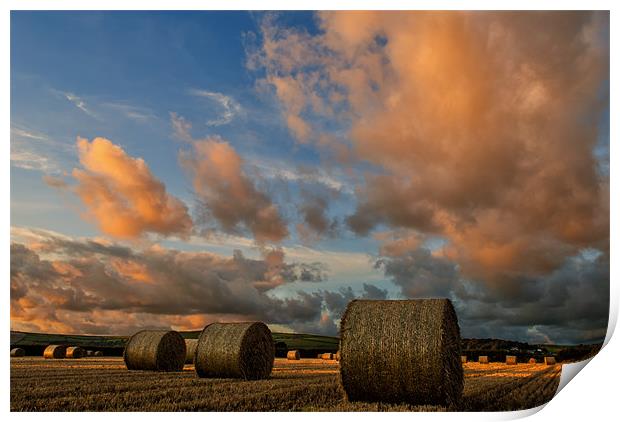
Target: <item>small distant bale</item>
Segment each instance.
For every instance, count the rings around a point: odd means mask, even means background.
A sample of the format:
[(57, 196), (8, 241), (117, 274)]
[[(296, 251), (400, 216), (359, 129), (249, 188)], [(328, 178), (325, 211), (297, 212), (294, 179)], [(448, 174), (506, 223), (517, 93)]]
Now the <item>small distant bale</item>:
[(12, 357), (24, 357), (25, 355), (25, 350), (21, 348), (13, 348), (12, 350), (11, 348), (10, 355)]
[(248, 380), (264, 379), (270, 376), (273, 366), (275, 355), (274, 341), (270, 330), (263, 322), (237, 322), (235, 323), (213, 323), (205, 327), (199, 336), (195, 359), (195, 369), (198, 377), (215, 378), (240, 378)]
[(479, 356), (478, 361), (479, 364), (488, 364), (489, 362), (488, 356)]
[(85, 354), (85, 350), (80, 347), (76, 346), (71, 346), (66, 349), (66, 352), (65, 357), (67, 358), (71, 358), (76, 359), (83, 358)]
[(86, 357), (92, 357), (94, 354), (95, 353), (91, 350), (87, 350), (86, 353)]
[(467, 356), (463, 355), (461, 357), (461, 362), (462, 364), (467, 363), (468, 359)]
[(321, 359), (326, 360), (332, 360), (333, 358), (333, 354), (331, 353), (324, 353), (321, 355)]
[(554, 365), (556, 364), (556, 360), (555, 357), (550, 356), (546, 356), (545, 358), (544, 356), (544, 361), (545, 365)]
[(67, 347), (63, 345), (50, 345), (45, 348), (43, 355), (45, 359), (61, 359), (65, 358), (66, 354), (66, 351)]
[(290, 360), (300, 360), (300, 354), (298, 350), (291, 350), (287, 352), (287, 359)]
[(101, 357), (105, 355), (104, 354), (102, 351), (95, 351), (93, 354), (93, 356), (97, 357)]
[(536, 364), (537, 362), (537, 360), (536, 359), (532, 357), (532, 358), (529, 359), (529, 363), (532, 364)]
[(506, 358), (506, 365), (517, 365), (517, 358), (518, 357), (514, 356), (507, 355)]
[(179, 371), (183, 369), (186, 356), (186, 349), (185, 342), (182, 336), (176, 331), (156, 330), (143, 330), (132, 335), (129, 339), (126, 345), (123, 356), (127, 369), (132, 370)]
[(349, 303), (340, 323), (340, 371), (342, 385), (349, 401), (357, 401), (451, 406), (459, 403), (463, 390), (463, 368), (459, 360), (461, 353), (461, 342), (457, 317), (451, 302), (447, 299), (421, 299), (417, 300), (354, 300)]
[(194, 362), (194, 357), (196, 354), (196, 348), (198, 345), (198, 339), (196, 338), (186, 338), (185, 341), (185, 363), (188, 364), (188, 363), (193, 364)]
[(317, 354), (317, 359), (322, 359), (323, 354), (322, 353), (318, 353), (320, 354)]
[(340, 351), (336, 351), (338, 352), (334, 355), (334, 359), (337, 361), (340, 361)]
[(198, 339), (185, 339), (186, 352), (185, 363), (186, 364), (192, 364), (194, 363), (194, 359), (196, 348), (198, 343)]

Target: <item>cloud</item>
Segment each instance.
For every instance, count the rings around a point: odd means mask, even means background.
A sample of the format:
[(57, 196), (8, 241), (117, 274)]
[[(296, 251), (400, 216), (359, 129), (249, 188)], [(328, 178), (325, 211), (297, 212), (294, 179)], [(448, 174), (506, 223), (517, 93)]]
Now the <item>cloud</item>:
[(330, 219), (327, 213), (329, 205), (328, 201), (329, 199), (328, 193), (322, 192), (318, 190), (311, 191), (307, 190), (302, 190), (301, 195), (301, 201), (298, 205), (298, 211), (302, 219), (301, 223), (297, 224), (297, 232), (301, 239), (306, 243), (319, 240), (325, 236), (331, 237), (336, 235), (338, 231), (338, 222), (337, 218)]
[(345, 122), (354, 155), (360, 162), (373, 164), (364, 184), (357, 187), (358, 210), (346, 220), (352, 231), (364, 236), (380, 225), (447, 238), (445, 256), (459, 264), (462, 273), (473, 279), (500, 282), (505, 274), (519, 273), (530, 277), (548, 274), (585, 246), (608, 251), (609, 233), (609, 180), (599, 173), (594, 152), (599, 135), (599, 123), (609, 101), (605, 84), (609, 77), (608, 13), (572, 12), (404, 12), (322, 12), (318, 14), (319, 31), (315, 35), (296, 29), (279, 27), (271, 16), (262, 23), (262, 50), (251, 58), (263, 68), (289, 122), (300, 118), (317, 135), (303, 141), (338, 139), (318, 134), (329, 127), (321, 121)]
[[(324, 321), (324, 293), (297, 292), (293, 297), (278, 298), (269, 293), (276, 287), (298, 281), (322, 281), (320, 270), (311, 276), (303, 275), (314, 272), (315, 267), (285, 261), (281, 251), (273, 250), (260, 259), (248, 259), (239, 251), (228, 257), (205, 252), (184, 252), (155, 245), (136, 251), (120, 244), (96, 239), (76, 239), (42, 230), (14, 229), (15, 241), (11, 246), (11, 329), (90, 333), (127, 334), (145, 327), (172, 327), (178, 329), (199, 329), (211, 321), (258, 320), (313, 332), (323, 332), (330, 327), (335, 334), (333, 326)], [(366, 294), (375, 292), (372, 287), (366, 287)]]
[(191, 135), (191, 131), (192, 125), (183, 117), (174, 112), (170, 113), (171, 122), (173, 130), (173, 135), (178, 139), (185, 142), (192, 143), (193, 139)]
[(86, 114), (96, 119), (99, 119), (99, 116), (90, 109), (84, 100), (80, 97), (70, 92), (58, 91), (64, 98), (70, 102), (76, 107)]
[(23, 149), (19, 146), (14, 146), (12, 143), (10, 157), (11, 165), (18, 168), (29, 170), (35, 170), (47, 173), (57, 173), (60, 171), (56, 163), (49, 159), (34, 152)]
[(466, 337), (483, 338), (493, 337), (533, 342), (538, 342), (542, 339), (558, 344), (600, 341), (605, 337), (608, 319), (609, 291), (609, 259), (603, 253), (591, 258), (581, 254), (567, 258), (557, 269), (544, 276), (526, 277), (519, 274), (504, 277), (500, 283), (489, 284), (464, 277), (454, 262), (423, 247), (419, 247), (404, 253), (381, 257), (376, 263), (394, 283), (400, 287), (402, 296), (408, 298), (435, 297), (448, 297), (452, 300), (456, 308), (462, 335)]
[(69, 155), (70, 151), (67, 145), (50, 138), (48, 135), (26, 127), (12, 124), (10, 134), (10, 160), (13, 167), (29, 170), (34, 170), (49, 174), (59, 174), (62, 172), (61, 167), (61, 163), (66, 158), (65, 155)]
[(121, 114), (127, 118), (135, 121), (140, 123), (144, 123), (156, 118), (152, 111), (146, 108), (132, 105), (125, 102), (109, 102), (100, 104), (103, 106), (113, 110)]
[(56, 177), (46, 174), (42, 177), (42, 179), (48, 186), (59, 189), (64, 189), (68, 187), (68, 185), (64, 179), (59, 177)]
[(206, 121), (206, 126), (219, 126), (229, 124), (238, 115), (243, 111), (240, 105), (233, 97), (225, 95), (221, 93), (198, 89), (193, 89), (189, 91), (191, 95), (198, 97), (205, 98), (216, 103), (221, 108), (221, 112), (217, 118)]
[(147, 233), (188, 236), (192, 228), (192, 222), (188, 214), (187, 207), (178, 199), (167, 193), (164, 184), (153, 175), (143, 159), (131, 157), (119, 146), (104, 138), (95, 138), (92, 142), (78, 137), (77, 144), (81, 168), (75, 168), (72, 173), (77, 182), (74, 189), (88, 210), (87, 216), (95, 221), (103, 233), (120, 238), (136, 238)]
[(223, 231), (230, 234), (238, 234), (246, 230), (251, 232), (257, 242), (278, 242), (288, 236), (288, 228), (277, 207), (266, 193), (259, 190), (243, 169), (244, 162), (232, 146), (220, 137), (214, 136), (200, 140), (194, 140), (190, 134), (191, 124), (175, 113), (171, 113), (171, 118), (176, 137), (191, 144), (191, 150), (180, 150), (179, 161), (192, 177), (194, 190), (201, 204), (199, 209), (200, 219), (208, 225), (214, 220)]

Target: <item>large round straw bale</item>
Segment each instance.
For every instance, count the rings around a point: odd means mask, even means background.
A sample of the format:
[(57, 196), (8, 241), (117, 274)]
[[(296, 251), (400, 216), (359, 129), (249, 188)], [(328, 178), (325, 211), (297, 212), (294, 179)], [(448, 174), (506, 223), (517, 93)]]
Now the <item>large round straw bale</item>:
[(488, 364), (489, 362), (488, 356), (479, 356), (478, 361), (481, 364)]
[(457, 317), (451, 302), (446, 299), (426, 299), (422, 300), (355, 300), (349, 303), (341, 321), (340, 355), (340, 371), (342, 384), (349, 400), (354, 401), (376, 401), (394, 403), (453, 405), (459, 401), (463, 391), (463, 370), (460, 360), (460, 335)]
[(538, 361), (534, 358), (530, 358), (529, 361), (530, 364), (536, 364), (537, 362)]
[(12, 350), (11, 348), (10, 355), (12, 357), (21, 357), (25, 356), (25, 350), (21, 348), (13, 348)]
[(517, 363), (517, 358), (518, 357), (514, 356), (507, 355), (506, 358), (506, 365), (516, 365)]
[(130, 370), (182, 371), (186, 355), (186, 351), (185, 342), (182, 336), (176, 331), (157, 330), (145, 330), (136, 333), (130, 337), (127, 343), (123, 354), (126, 367)]
[(275, 351), (274, 343), (271, 332), (263, 322), (240, 322), (238, 323), (214, 323), (205, 327), (199, 336), (195, 359), (195, 367), (198, 377), (223, 378), (241, 378), (252, 380), (266, 378), (270, 375), (274, 363)]
[(100, 357), (104, 356), (104, 353), (101, 351), (95, 351), (93, 354), (93, 356)]
[(45, 359), (60, 359), (65, 358), (66, 354), (66, 346), (62, 345), (50, 345), (45, 348), (43, 355)]
[(65, 357), (68, 358), (73, 358), (75, 359), (84, 357), (85, 353), (84, 349), (80, 348), (82, 347), (73, 346), (67, 348), (66, 351)]
[(185, 339), (186, 351), (185, 364), (193, 364), (194, 362), (194, 358), (197, 345), (198, 341), (197, 339)]
[(290, 360), (300, 360), (300, 354), (298, 350), (291, 350), (287, 352), (287, 359)]
[(545, 358), (544, 356), (544, 363), (547, 365), (555, 365), (556, 363), (555, 357), (550, 356), (546, 356)]

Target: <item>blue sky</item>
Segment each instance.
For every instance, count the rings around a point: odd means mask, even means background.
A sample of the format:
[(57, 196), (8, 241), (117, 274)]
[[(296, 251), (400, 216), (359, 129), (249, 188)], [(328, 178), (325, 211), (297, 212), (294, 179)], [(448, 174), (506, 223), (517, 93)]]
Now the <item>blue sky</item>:
[[(72, 297), (106, 295), (94, 277), (66, 281), (66, 266), (83, 271), (81, 258), (42, 248), (40, 244), (58, 244), (72, 239), (86, 250), (91, 241), (130, 248), (135, 259), (120, 271), (116, 254), (89, 256), (107, 269), (103, 272), (132, 291), (136, 267), (154, 271), (153, 248), (163, 248), (170, 254), (216, 254), (225, 268), (236, 264), (233, 251), (240, 250), (247, 261), (238, 283), (249, 283), (247, 267), (268, 268), (243, 290), (220, 285), (221, 280), (203, 282), (206, 294), (230, 288), (231, 311), (212, 313), (208, 306), (185, 315), (131, 308), (109, 309), (103, 297), (96, 303), (107, 322), (80, 327), (65, 325), (62, 317), (81, 310), (52, 301), (34, 313), (54, 315), (57, 325), (41, 326), (20, 299), (12, 296), (12, 325), (20, 329), (107, 332), (119, 315), (133, 315), (129, 331), (145, 321), (181, 329), (191, 327), (190, 317), (199, 314), (201, 323), (216, 319), (261, 318), (288, 329), (335, 334), (343, 303), (354, 297), (383, 298), (450, 297), (456, 305), (464, 335), (509, 337), (518, 340), (563, 342), (594, 341), (603, 335), (602, 315), (583, 312), (570, 321), (565, 318), (583, 305), (572, 296), (585, 291), (604, 301), (608, 282), (609, 204), (609, 17), (603, 13), (523, 15), (522, 21), (491, 13), (429, 15), (412, 13), (367, 15), (351, 13), (286, 12), (275, 14), (240, 12), (11, 12), (11, 242), (27, 246), (11, 255), (32, 253), (54, 266), (58, 280), (50, 291), (71, 292)], [(83, 171), (93, 182), (108, 183), (79, 152), (78, 136), (95, 145), (94, 138), (106, 138), (108, 150), (119, 147), (125, 160), (143, 159), (150, 172), (147, 185), (163, 184), (166, 199), (182, 201), (192, 222), (192, 232), (164, 232), (149, 226), (135, 238), (120, 238), (102, 228), (100, 216), (73, 170)], [(213, 156), (200, 156), (200, 144), (213, 153), (223, 145), (244, 163), (235, 180), (211, 180), (233, 168), (227, 164), (217, 170)], [(259, 209), (252, 217), (218, 215), (217, 210), (235, 182), (244, 194), (237, 198), (239, 209)], [(540, 314), (557, 282), (577, 266), (581, 271), (559, 287), (567, 293), (548, 318)], [(262, 243), (260, 226), (265, 218), (285, 224), (288, 235)], [(308, 283), (290, 275), (317, 264), (328, 274)], [(265, 277), (275, 277), (268, 251), (283, 251), (274, 286), (262, 291)], [(32, 280), (30, 297), (33, 301), (51, 297)], [(558, 50), (556, 62), (540, 54), (551, 44)], [(532, 24), (548, 36), (528, 41)], [(587, 64), (568, 69), (558, 65), (562, 61)], [(299, 128), (309, 128), (309, 136), (300, 136)], [(531, 206), (520, 207), (525, 198), (532, 198)], [(566, 88), (586, 80), (579, 90)], [(179, 121), (192, 126), (179, 131)], [(288, 317), (274, 317), (275, 308)]]

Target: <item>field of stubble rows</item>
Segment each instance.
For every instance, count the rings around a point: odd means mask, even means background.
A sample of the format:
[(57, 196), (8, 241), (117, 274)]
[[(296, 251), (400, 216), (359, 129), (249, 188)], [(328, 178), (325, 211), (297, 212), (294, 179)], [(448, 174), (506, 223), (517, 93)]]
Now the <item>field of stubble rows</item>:
[[(186, 365), (184, 371), (179, 373), (159, 373), (127, 370), (121, 358), (86, 358), (78, 360), (47, 360), (37, 357), (11, 358), (11, 411), (441, 411), (449, 409), (433, 406), (390, 405), (379, 403), (348, 403), (339, 384), (338, 362), (315, 359), (292, 361), (276, 358), (271, 378), (266, 380), (248, 381), (233, 379), (201, 379), (196, 377), (192, 365)], [(513, 366), (497, 363), (486, 365), (466, 363), (465, 368), (465, 383), (462, 403), (457, 410), (470, 411), (492, 411), (525, 409), (543, 404), (551, 399), (555, 393), (559, 382), (561, 365), (547, 366), (540, 364), (521, 364)]]

